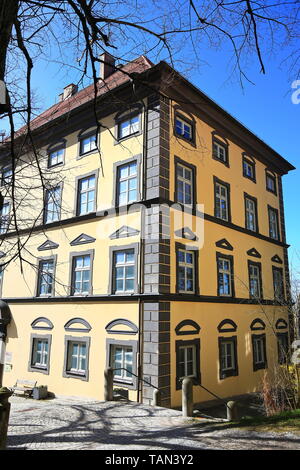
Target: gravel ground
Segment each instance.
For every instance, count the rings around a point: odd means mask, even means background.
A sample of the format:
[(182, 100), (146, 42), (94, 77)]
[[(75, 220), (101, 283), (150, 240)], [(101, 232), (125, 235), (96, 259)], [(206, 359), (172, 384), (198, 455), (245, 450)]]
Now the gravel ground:
[[(197, 424), (189, 419), (183, 419), (179, 411), (143, 405), (132, 402), (102, 402), (79, 399), (73, 397), (39, 401), (20, 397), (11, 397), (11, 410), (7, 444), (7, 450), (164, 450), (199, 450), (203, 449), (228, 450), (267, 450), (300, 449), (300, 437), (291, 433), (263, 433), (237, 429), (216, 429), (213, 423), (209, 423), (205, 420), (197, 420)], [(203, 422), (206, 426), (198, 426)]]

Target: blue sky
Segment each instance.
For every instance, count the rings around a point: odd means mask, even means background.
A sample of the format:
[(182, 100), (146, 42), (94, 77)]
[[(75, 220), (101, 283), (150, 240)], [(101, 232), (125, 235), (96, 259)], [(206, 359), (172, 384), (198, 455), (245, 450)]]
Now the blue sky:
[[(281, 63), (289, 51), (278, 51), (277, 55), (265, 60), (266, 75), (260, 74), (259, 63), (254, 55), (250, 63), (248, 59), (247, 74), (255, 84), (244, 81), (243, 89), (236, 77), (231, 75), (230, 62), (230, 54), (225, 45), (217, 51), (210, 50), (206, 45), (199, 45), (200, 67), (188, 67), (187, 62), (192, 63), (193, 59), (185, 43), (183, 50), (178, 49), (176, 56), (179, 61), (174, 63), (176, 69), (184, 74), (189, 80), (262, 139), (296, 167), (300, 166), (298, 138), (300, 119), (300, 105), (292, 104), (292, 82), (298, 77), (289, 75), (286, 67), (281, 67)], [(62, 92), (64, 86), (72, 82), (76, 83), (78, 77), (74, 69), (63, 68), (58, 64), (40, 61), (35, 64), (33, 72), (33, 87), (38, 95), (41, 108), (45, 109), (57, 101), (58, 94)], [(290, 261), (294, 269), (300, 273), (300, 243), (299, 239), (300, 223), (298, 216), (298, 184), (300, 186), (299, 169), (283, 177), (283, 183), (286, 223), (287, 241), (291, 246), (289, 253)], [(168, 56), (162, 52), (159, 58), (168, 60)], [(158, 60), (150, 55), (149, 58), (155, 62)], [(0, 128), (6, 127), (2, 121)], [(55, 57), (55, 48), (52, 52)]]

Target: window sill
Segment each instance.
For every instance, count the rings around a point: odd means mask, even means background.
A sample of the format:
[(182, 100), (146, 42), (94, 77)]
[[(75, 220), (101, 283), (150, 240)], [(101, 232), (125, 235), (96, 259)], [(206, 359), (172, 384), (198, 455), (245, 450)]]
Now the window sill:
[(190, 144), (191, 145), (196, 148), (196, 144), (194, 139), (190, 139), (186, 138), (183, 136), (174, 132), (174, 136), (177, 138), (181, 139), (185, 142)]
[(117, 145), (122, 143), (122, 142), (127, 140), (133, 137), (136, 137), (142, 135), (142, 129), (140, 129), (140, 130), (127, 136), (119, 138), (115, 138), (114, 141), (114, 145)]
[(251, 177), (244, 174), (243, 173), (243, 177), (247, 179), (248, 179), (254, 183), (256, 183), (256, 178), (251, 178)]
[(50, 165), (48, 163), (47, 169), (50, 169), (55, 168), (60, 166), (64, 166), (64, 162), (63, 161), (52, 165)]
[(228, 161), (225, 161), (221, 159), (214, 155), (211, 157), (216, 161), (223, 164), (224, 165), (229, 168), (230, 166)]
[(78, 154), (76, 157), (76, 160), (79, 160), (87, 156), (97, 153), (99, 153), (99, 149), (97, 148), (94, 149), (89, 151), (82, 154)]

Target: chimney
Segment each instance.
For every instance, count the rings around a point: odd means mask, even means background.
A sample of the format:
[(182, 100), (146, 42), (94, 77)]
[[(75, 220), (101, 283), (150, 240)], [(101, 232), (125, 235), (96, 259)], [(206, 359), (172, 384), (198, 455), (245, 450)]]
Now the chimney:
[(62, 100), (64, 100), (72, 96), (76, 93), (78, 89), (77, 85), (71, 84), (67, 85), (69, 86), (64, 87), (63, 96)]
[(101, 53), (100, 60), (103, 62), (100, 62), (100, 79), (105, 79), (111, 75), (115, 72), (115, 60), (113, 56), (106, 52), (102, 54)]

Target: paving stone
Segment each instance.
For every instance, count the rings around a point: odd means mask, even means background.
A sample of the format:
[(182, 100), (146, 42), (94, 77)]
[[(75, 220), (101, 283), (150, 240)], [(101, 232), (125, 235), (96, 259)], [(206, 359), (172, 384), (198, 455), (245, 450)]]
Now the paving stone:
[(201, 427), (197, 426), (191, 419), (182, 418), (180, 411), (159, 407), (154, 407), (133, 402), (103, 402), (73, 397), (58, 398), (38, 401), (19, 397), (11, 397), (11, 412), (8, 433), (7, 450), (141, 450), (184, 450), (217, 449), (271, 449), (300, 449), (300, 437), (293, 434), (258, 433), (233, 429), (215, 430), (212, 424), (204, 420), (208, 425)]

